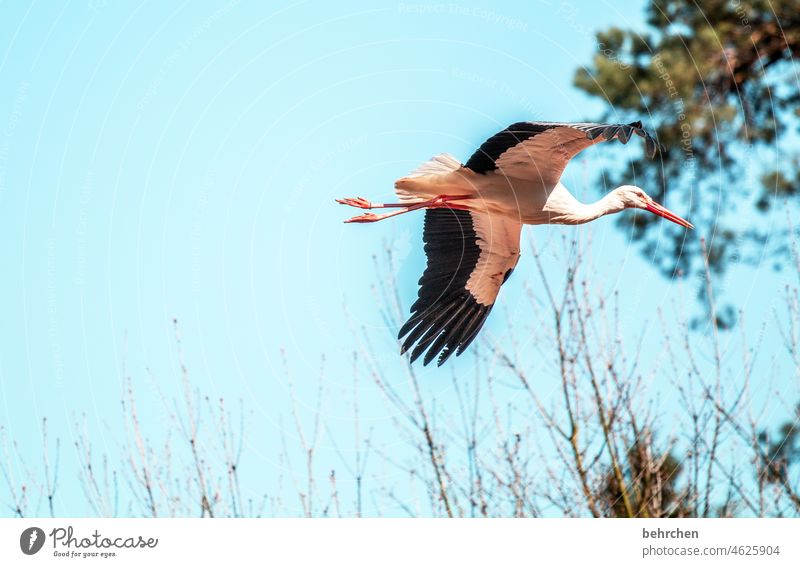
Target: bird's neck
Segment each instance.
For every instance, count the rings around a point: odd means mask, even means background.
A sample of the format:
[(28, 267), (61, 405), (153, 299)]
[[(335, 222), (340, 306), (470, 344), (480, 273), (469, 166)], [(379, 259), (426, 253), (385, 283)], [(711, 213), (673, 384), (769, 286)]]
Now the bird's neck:
[(624, 209), (624, 206), (613, 191), (594, 203), (583, 203), (579, 201), (562, 185), (563, 190), (575, 201), (571, 205), (568, 219), (566, 224), (582, 224), (587, 223), (609, 214), (617, 213)]

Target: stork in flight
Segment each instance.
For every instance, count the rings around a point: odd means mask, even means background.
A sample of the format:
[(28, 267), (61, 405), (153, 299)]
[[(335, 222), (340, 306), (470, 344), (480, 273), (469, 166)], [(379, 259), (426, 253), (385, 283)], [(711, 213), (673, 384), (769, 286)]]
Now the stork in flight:
[(404, 339), (401, 354), (411, 349), (411, 363), (427, 350), (423, 360), (426, 365), (437, 356), (440, 367), (453, 353), (460, 355), (476, 337), (494, 305), (500, 288), (514, 270), (520, 255), (520, 237), (522, 224), (581, 224), (630, 208), (644, 209), (687, 228), (693, 225), (656, 202), (637, 186), (621, 185), (595, 203), (585, 204), (578, 201), (559, 180), (570, 159), (583, 150), (599, 142), (617, 139), (625, 144), (634, 133), (644, 138), (646, 154), (652, 159), (660, 146), (638, 121), (630, 124), (523, 122), (513, 124), (488, 139), (463, 165), (450, 154), (437, 155), (407, 176), (396, 181), (395, 189), (399, 202), (394, 204), (372, 203), (360, 197), (340, 199), (336, 202), (363, 209), (398, 208), (392, 212), (381, 214), (365, 213), (344, 222), (371, 223), (419, 209), (426, 209), (423, 236), (428, 264), (419, 282), (418, 300), (411, 307), (411, 316), (399, 331), (398, 339)]

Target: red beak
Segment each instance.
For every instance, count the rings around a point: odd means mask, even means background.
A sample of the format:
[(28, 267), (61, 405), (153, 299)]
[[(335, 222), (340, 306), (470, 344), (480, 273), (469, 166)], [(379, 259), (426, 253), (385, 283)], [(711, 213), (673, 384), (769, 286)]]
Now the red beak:
[(665, 207), (651, 200), (648, 205), (646, 205), (645, 209), (650, 212), (673, 222), (686, 228), (693, 229), (694, 227), (691, 223), (674, 213)]

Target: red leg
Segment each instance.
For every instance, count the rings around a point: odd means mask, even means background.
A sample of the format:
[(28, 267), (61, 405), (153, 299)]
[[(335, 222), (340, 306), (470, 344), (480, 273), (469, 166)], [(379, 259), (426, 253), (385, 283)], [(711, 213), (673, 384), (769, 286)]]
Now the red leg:
[(402, 207), (402, 209), (394, 212), (378, 215), (371, 213), (366, 213), (344, 221), (346, 223), (363, 223), (374, 222), (423, 208), (439, 208), (444, 207), (455, 208), (463, 210), (468, 210), (466, 206), (455, 204), (450, 204), (451, 201), (467, 199), (472, 198), (469, 196), (455, 196), (441, 195), (432, 199), (408, 205), (398, 204), (374, 204), (362, 198), (336, 200), (337, 202), (360, 208), (377, 208)]
[(346, 223), (367, 223), (374, 222), (409, 212), (413, 209), (406, 208), (394, 212), (377, 215), (373, 213), (366, 213), (351, 218), (344, 221)]
[(335, 199), (337, 203), (343, 204), (358, 208), (364, 209), (387, 208), (404, 208), (410, 205), (407, 204), (397, 203), (373, 203), (361, 197), (354, 198)]
[(366, 213), (344, 221), (346, 223), (353, 223), (351, 222), (361, 223), (374, 222), (402, 214), (425, 207), (428, 202), (417, 203), (393, 212), (377, 215), (373, 213)]

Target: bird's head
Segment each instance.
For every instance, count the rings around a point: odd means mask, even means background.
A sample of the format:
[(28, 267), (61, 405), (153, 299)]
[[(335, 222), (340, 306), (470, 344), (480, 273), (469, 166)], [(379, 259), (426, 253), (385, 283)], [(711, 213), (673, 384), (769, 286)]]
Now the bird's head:
[(639, 187), (631, 185), (623, 185), (614, 190), (612, 194), (622, 209), (627, 208), (634, 208), (646, 210), (686, 228), (695, 228), (691, 223), (656, 202)]

